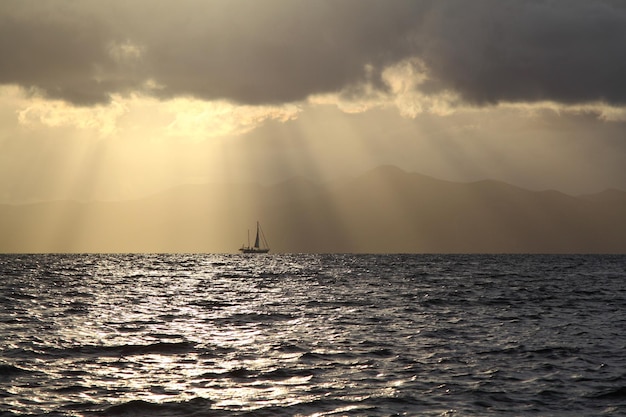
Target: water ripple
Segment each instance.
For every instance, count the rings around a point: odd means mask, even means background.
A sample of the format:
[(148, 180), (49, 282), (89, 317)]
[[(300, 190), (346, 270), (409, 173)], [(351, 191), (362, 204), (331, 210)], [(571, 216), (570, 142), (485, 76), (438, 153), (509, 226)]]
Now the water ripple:
[(626, 410), (626, 329), (625, 256), (462, 255), (276, 255), (257, 257), (230, 255), (147, 255), (0, 255), (0, 334), (0, 416), (115, 416), (148, 415), (164, 416), (279, 415), (327, 416), (448, 415), (613, 415)]

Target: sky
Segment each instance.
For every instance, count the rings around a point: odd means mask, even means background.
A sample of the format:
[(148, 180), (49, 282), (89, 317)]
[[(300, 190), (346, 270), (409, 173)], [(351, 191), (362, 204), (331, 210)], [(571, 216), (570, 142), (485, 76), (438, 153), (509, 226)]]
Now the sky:
[(493, 179), (534, 190), (554, 189), (574, 195), (598, 192), (608, 188), (626, 189), (626, 3), (620, 0), (314, 0), (80, 0), (4, 0), (0, 2), (0, 203), (15, 204), (46, 200), (115, 200), (137, 198), (181, 184), (252, 182), (268, 184), (299, 176), (323, 182), (354, 176), (383, 164), (451, 181)]

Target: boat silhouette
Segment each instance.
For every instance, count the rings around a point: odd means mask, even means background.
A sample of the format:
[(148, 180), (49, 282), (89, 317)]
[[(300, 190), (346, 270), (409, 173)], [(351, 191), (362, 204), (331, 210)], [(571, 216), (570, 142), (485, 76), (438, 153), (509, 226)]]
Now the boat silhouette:
[(258, 221), (257, 220), (256, 227), (256, 236), (255, 241), (253, 246), (250, 245), (250, 234), (248, 229), (248, 245), (243, 245), (239, 250), (240, 252), (248, 254), (265, 253), (269, 252), (269, 248), (270, 249), (263, 232)]

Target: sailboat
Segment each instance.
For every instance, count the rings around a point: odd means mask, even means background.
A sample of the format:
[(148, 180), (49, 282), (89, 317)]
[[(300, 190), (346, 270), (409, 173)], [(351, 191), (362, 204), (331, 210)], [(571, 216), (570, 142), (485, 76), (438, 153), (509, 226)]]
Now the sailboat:
[(258, 221), (257, 220), (256, 227), (256, 236), (254, 246), (250, 246), (250, 235), (248, 230), (248, 246), (243, 245), (239, 250), (243, 253), (265, 253), (269, 252), (269, 247), (266, 240), (263, 232)]

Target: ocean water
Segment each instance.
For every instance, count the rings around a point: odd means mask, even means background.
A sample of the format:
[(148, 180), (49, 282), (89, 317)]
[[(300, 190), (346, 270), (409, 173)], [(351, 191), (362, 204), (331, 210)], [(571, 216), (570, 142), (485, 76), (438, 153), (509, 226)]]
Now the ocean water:
[(626, 415), (626, 256), (451, 255), (154, 255), (0, 255), (0, 416), (395, 416), (571, 416)]

